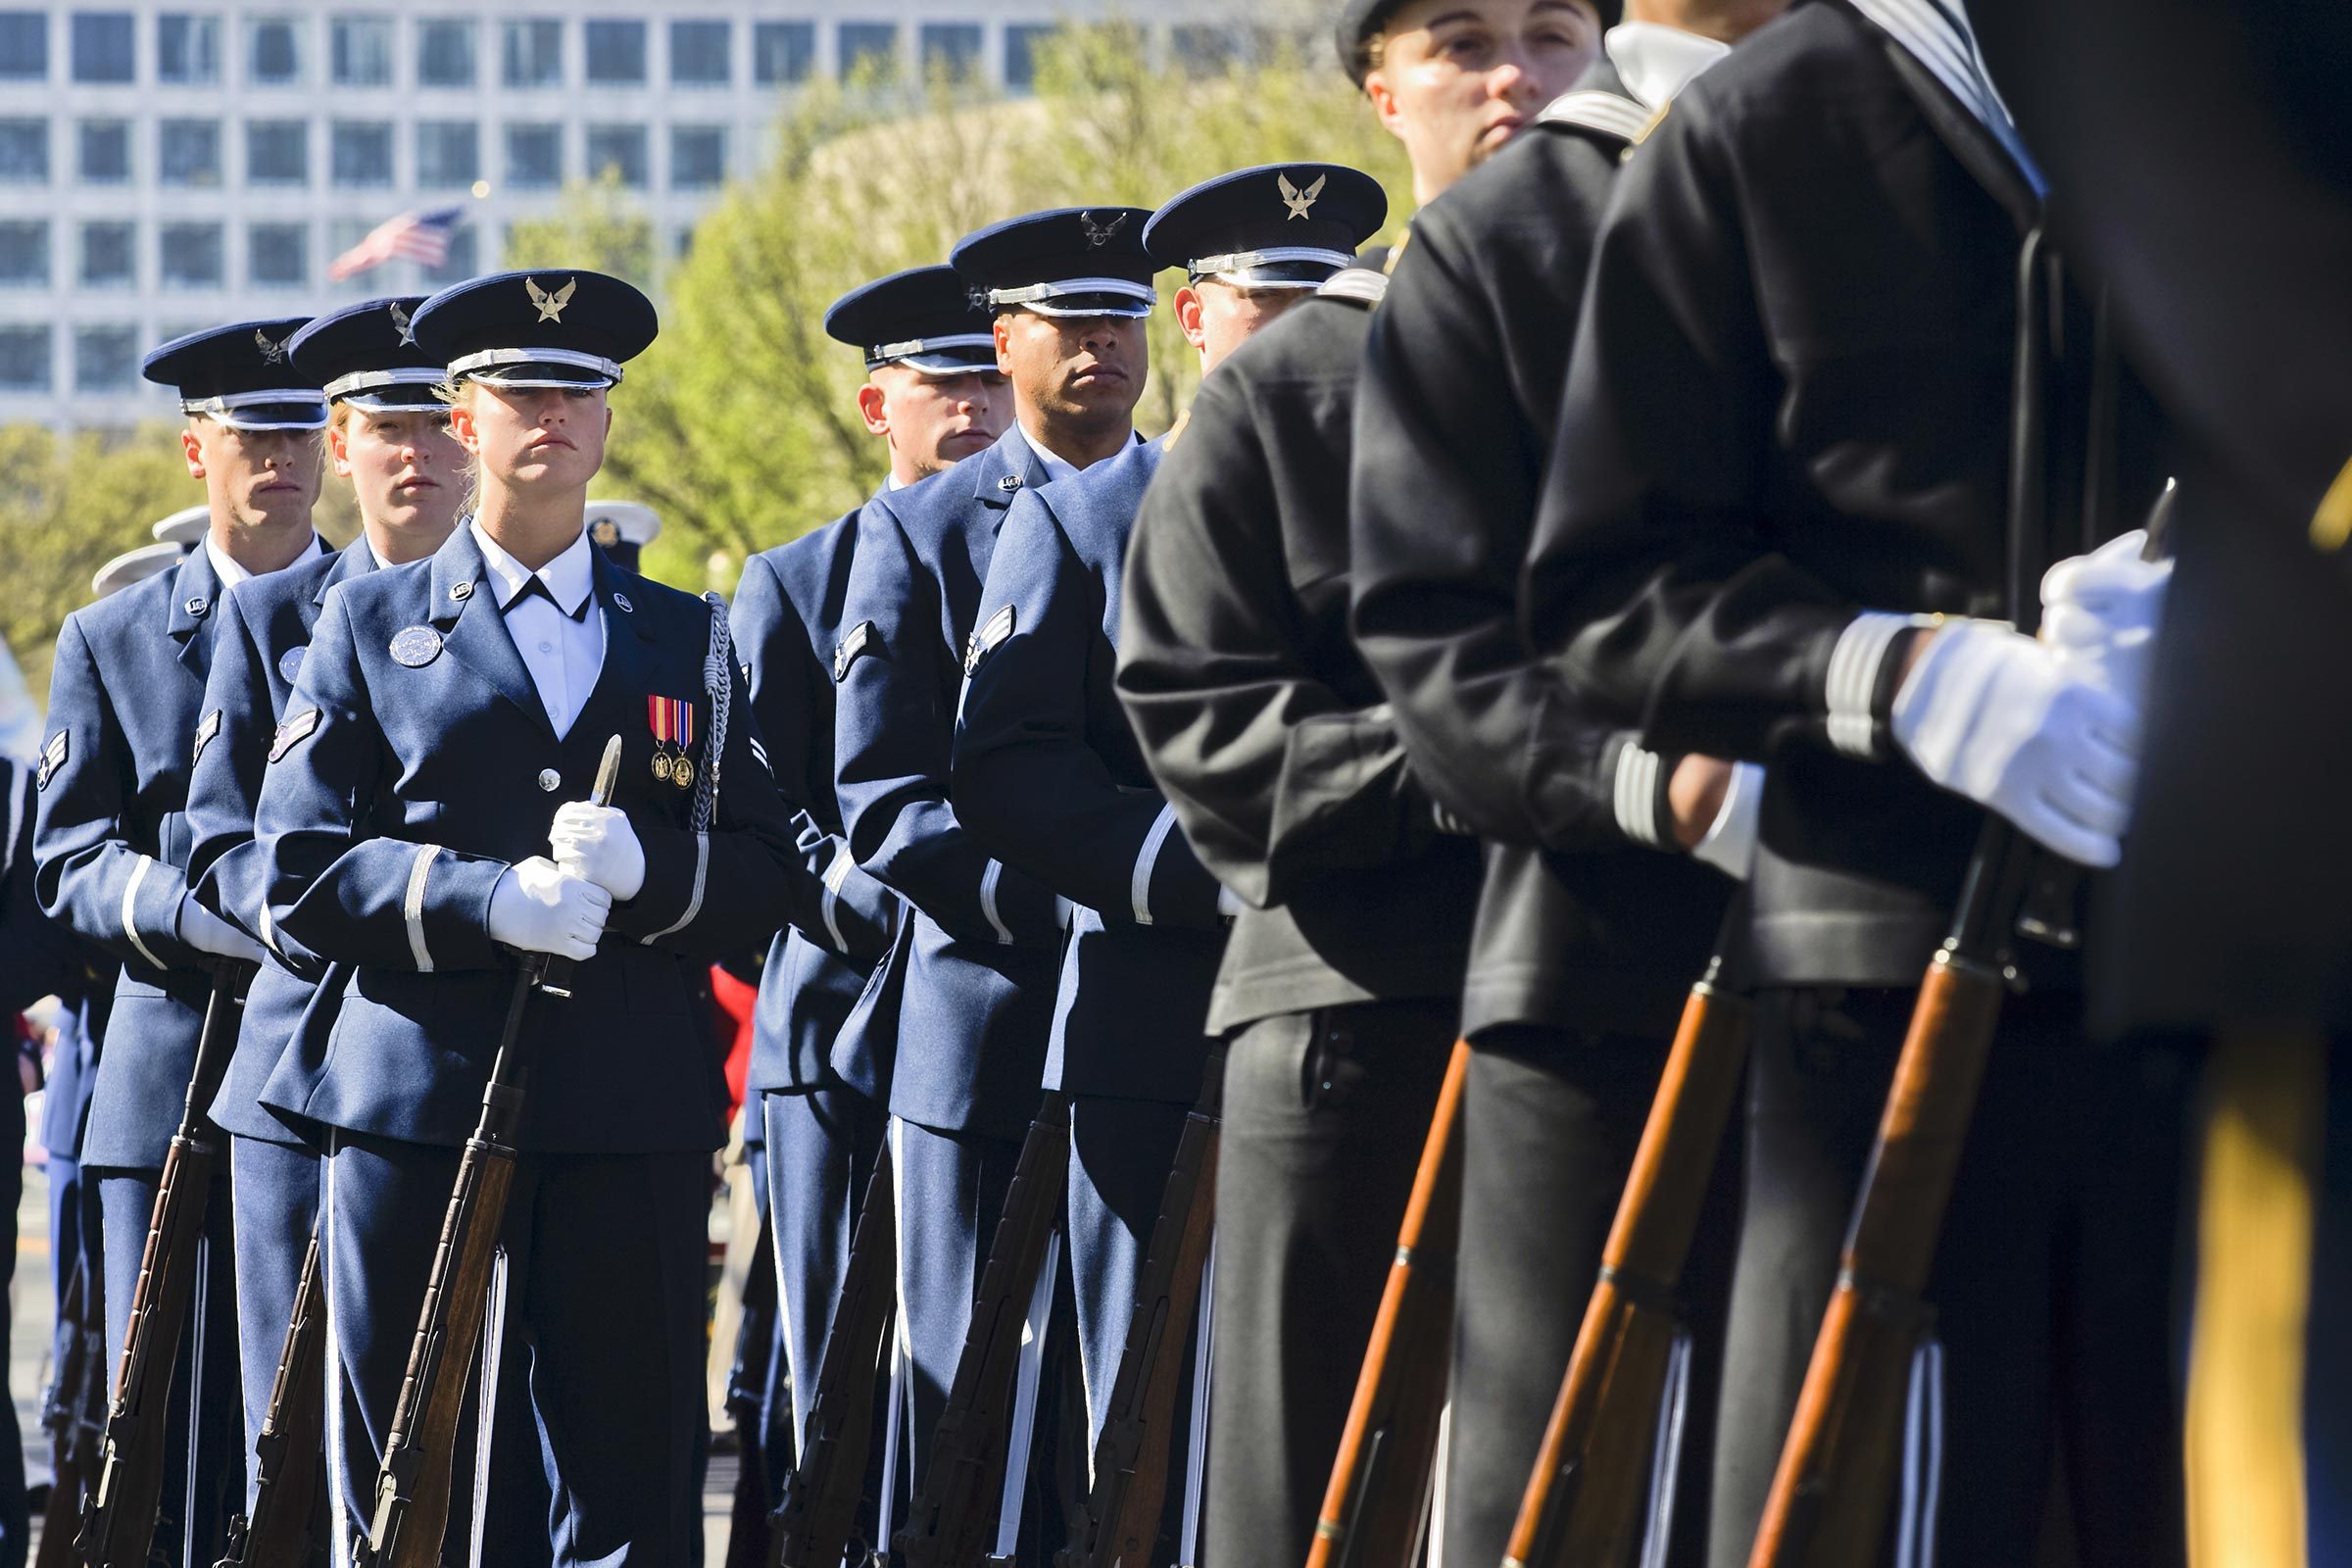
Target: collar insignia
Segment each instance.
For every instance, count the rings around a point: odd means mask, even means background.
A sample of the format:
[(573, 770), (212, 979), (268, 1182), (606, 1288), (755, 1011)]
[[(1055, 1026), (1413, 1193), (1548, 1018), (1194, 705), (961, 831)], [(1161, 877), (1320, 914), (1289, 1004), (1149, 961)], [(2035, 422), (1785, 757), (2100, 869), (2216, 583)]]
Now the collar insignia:
[(1129, 220), (1130, 214), (1121, 213), (1106, 223), (1099, 222), (1091, 213), (1082, 212), (1078, 218), (1090, 249), (1096, 249), (1106, 245), (1117, 236)]
[(1287, 174), (1278, 172), (1277, 176), (1280, 198), (1288, 210), (1286, 221), (1292, 220), (1307, 220), (1311, 209), (1319, 198), (1328, 179), (1328, 173), (1319, 176), (1302, 190), (1288, 179)]
[(524, 280), (529, 299), (539, 313), (538, 321), (543, 322), (553, 321), (561, 325), (563, 312), (567, 306), (576, 288), (576, 277), (570, 280), (562, 288), (551, 293), (543, 289), (531, 278), (526, 276)]
[(413, 325), (413, 316), (395, 302), (388, 307), (392, 321), (399, 335), (399, 344), (405, 346), (415, 346), (416, 342)]
[(286, 341), (273, 341), (258, 327), (253, 334), (266, 366), (280, 366), (286, 364), (287, 356)]

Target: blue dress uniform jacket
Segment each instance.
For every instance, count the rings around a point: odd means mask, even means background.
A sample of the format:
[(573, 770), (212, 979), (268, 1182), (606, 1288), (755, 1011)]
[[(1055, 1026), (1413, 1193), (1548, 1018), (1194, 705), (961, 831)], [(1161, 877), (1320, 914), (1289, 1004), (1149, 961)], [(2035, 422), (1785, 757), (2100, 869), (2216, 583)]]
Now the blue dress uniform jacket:
[[(253, 837), (254, 815), (270, 747), (326, 593), (334, 585), (375, 565), (365, 538), (342, 550), (242, 584), (221, 598), (188, 794), (187, 818), (192, 847), (188, 870), (197, 898), (216, 913), (252, 935), (272, 953), (250, 985), (235, 1053), (209, 1113), (216, 1124), (239, 1137), (291, 1145), (298, 1134), (260, 1103), (260, 1093), (285, 1045), (301, 1024), (327, 966), (265, 920), (268, 858)], [(314, 1021), (332, 1022), (329, 1009)]]
[[(801, 538), (748, 559), (731, 612), (737, 654), (747, 672), (751, 705), (779, 794), (799, 811), (799, 840), (805, 861), (821, 881), (814, 920), (803, 918), (776, 935), (761, 980), (748, 1088), (756, 1093), (819, 1088), (836, 1080), (830, 1057), (835, 1039), (903, 920), (900, 897), (858, 866), (844, 835), (834, 779), (834, 692), (831, 669), (857, 537), (855, 511)], [(876, 1100), (887, 1096), (889, 1038), (868, 1030), (839, 1076)]]
[(180, 1110), (211, 982), (202, 953), (180, 940), (176, 922), (192, 843), (184, 811), (221, 586), (207, 550), (198, 547), (172, 570), (72, 613), (60, 635), (49, 702), (52, 727), (39, 773), (38, 882), (43, 908), (122, 962), (108, 1033), (115, 1047), (102, 1054), (81, 1158), (90, 1167), (160, 1169)]
[(835, 657), (837, 790), (853, 854), (871, 874), (906, 898), (914, 912), (836, 1049), (836, 1063), (853, 1058), (862, 1030), (889, 1029), (897, 1040), (889, 1109), (918, 1126), (1018, 1139), (1036, 1108), (1061, 933), (1053, 896), (1041, 882), (991, 858), (961, 827), (950, 800), (951, 754), (962, 650), (974, 630), (980, 593), (999, 531), (1016, 491), (1045, 482), (1045, 468), (1015, 425), (988, 450), (914, 486), (877, 496), (861, 511), (842, 620), (848, 628)]
[(1224, 943), (1217, 885), (1176, 827), (1174, 811), (1154, 786), (1113, 686), (1122, 565), (1138, 507), (1162, 456), (1154, 442), (1015, 499), (1006, 516), (984, 587), (955, 750), (955, 804), (974, 839), (1080, 906), (1065, 958), (1045, 1082), (1075, 1094), (1189, 1102), (1199, 1093), (1207, 999)]
[[(558, 738), (503, 619), (471, 530), (463, 525), (431, 560), (349, 579), (327, 595), (264, 783), (256, 832), (268, 853), (272, 925), (322, 956), (355, 966), (319, 1048), (283, 1058), (264, 1094), (271, 1107), (351, 1131), (453, 1147), (469, 1133), (514, 982), (513, 966), (488, 936), (491, 891), (510, 864), (545, 852), (556, 807), (588, 794), (608, 736), (625, 738), (617, 796), (644, 849), (646, 879), (636, 899), (614, 905), (598, 956), (580, 967), (569, 1004), (536, 1009), (528, 1026), (547, 1035), (519, 1137), (526, 1151), (630, 1152), (710, 1149), (718, 1143), (723, 1090), (691, 1010), (687, 958), (717, 958), (783, 923), (797, 864), (788, 813), (755, 756), (753, 727), (731, 661), (723, 671), (728, 711), (720, 757), (706, 683), (711, 610), (596, 557), (591, 612), (603, 616), (605, 653), (598, 680), (567, 734)], [(653, 778), (649, 696), (686, 700), (695, 710), (699, 767), (721, 765), (721, 787), (709, 832), (691, 827), (693, 793)]]

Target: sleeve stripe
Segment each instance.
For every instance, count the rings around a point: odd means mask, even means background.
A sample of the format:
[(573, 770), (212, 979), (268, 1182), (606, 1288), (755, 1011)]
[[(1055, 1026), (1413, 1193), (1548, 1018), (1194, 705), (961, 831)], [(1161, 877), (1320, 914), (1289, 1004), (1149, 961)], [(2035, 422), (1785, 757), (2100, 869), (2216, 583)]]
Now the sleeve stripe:
[(138, 954), (152, 966), (159, 969), (168, 967), (145, 943), (139, 932), (135, 917), (135, 903), (139, 889), (156, 863), (152, 858), (141, 853), (126, 883), (122, 904), (122, 919), (125, 935)]
[(1614, 782), (1613, 807), (1618, 825), (1631, 842), (1652, 848), (1664, 847), (1657, 819), (1657, 792), (1662, 759), (1642, 747), (1629, 744), (1619, 754)]
[(432, 973), (434, 965), (426, 944), (423, 923), (424, 903), (430, 864), (441, 852), (441, 846), (425, 845), (420, 847), (413, 862), (404, 897), (403, 909), (411, 952), (418, 973)]
[(981, 882), (979, 892), (982, 912), (997, 934), (1000, 945), (1012, 945), (1014, 938), (1008, 927), (1001, 917), (997, 895), (1004, 869), (1001, 861), (991, 859), (987, 863)]
[(1175, 823), (1172, 804), (1163, 804), (1140, 851), (1131, 875), (1131, 906), (1136, 924), (1148, 926), (1153, 923), (1150, 903), (1151, 882), (1157, 858)]
[(671, 936), (682, 930), (699, 915), (705, 899), (710, 856), (710, 836), (708, 832), (696, 832), (696, 864), (689, 902), (684, 911), (673, 924), (643, 939), (643, 945), (650, 946), (661, 939)]
[(822, 878), (825, 891), (821, 906), (821, 914), (827, 930), (837, 951), (847, 956), (851, 951), (837, 918), (841, 888), (856, 862), (848, 845), (844, 842)]

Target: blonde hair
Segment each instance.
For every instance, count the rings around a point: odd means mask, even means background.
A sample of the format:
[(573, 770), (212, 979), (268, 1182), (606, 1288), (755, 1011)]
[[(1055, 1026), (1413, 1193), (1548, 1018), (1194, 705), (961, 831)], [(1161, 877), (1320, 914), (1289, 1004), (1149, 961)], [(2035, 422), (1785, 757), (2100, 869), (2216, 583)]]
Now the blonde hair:
[[(465, 469), (465, 486), (459, 510), (461, 517), (470, 517), (477, 510), (481, 476), (481, 460), (478, 450), (468, 450)], [(452, 409), (462, 406), (471, 409), (477, 383), (468, 377), (454, 377), (437, 385), (433, 390), (442, 402)]]

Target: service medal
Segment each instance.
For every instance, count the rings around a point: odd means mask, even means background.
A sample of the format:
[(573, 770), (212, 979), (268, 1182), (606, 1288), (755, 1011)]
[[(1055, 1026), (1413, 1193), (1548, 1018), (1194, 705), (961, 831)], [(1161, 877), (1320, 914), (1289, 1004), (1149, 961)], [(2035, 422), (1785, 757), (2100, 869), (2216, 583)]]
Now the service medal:
[(672, 767), (670, 760), (666, 753), (657, 747), (652, 760), (652, 770), (656, 779), (662, 782), (669, 782), (672, 776)]
[(682, 790), (691, 788), (694, 780), (695, 765), (687, 756), (682, 753), (673, 760), (670, 781)]

